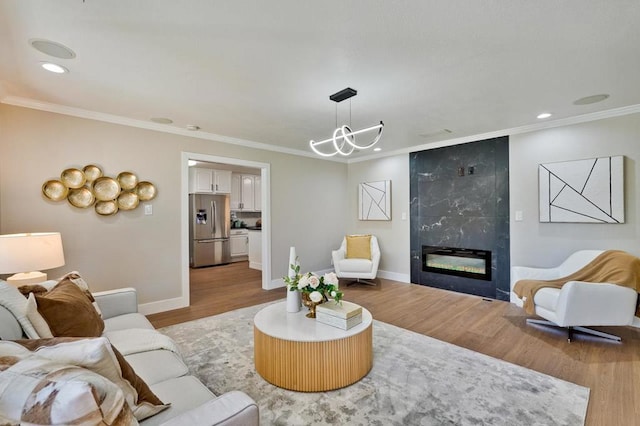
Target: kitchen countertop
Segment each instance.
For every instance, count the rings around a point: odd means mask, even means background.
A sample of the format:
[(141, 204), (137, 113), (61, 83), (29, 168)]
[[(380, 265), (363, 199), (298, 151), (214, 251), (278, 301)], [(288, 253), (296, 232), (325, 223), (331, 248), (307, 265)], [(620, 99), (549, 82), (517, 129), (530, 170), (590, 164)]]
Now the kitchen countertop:
[(261, 227), (257, 227), (253, 226), (255, 227), (248, 227), (245, 229), (256, 231), (261, 231)]

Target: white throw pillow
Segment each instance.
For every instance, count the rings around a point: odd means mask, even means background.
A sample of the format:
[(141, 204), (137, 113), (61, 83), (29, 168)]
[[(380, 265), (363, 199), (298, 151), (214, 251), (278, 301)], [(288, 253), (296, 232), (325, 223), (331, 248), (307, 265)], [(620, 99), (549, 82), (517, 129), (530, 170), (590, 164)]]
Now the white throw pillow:
[(48, 324), (46, 321), (38, 311), (37, 307), (37, 303), (35, 298), (34, 293), (30, 293), (27, 302), (27, 317), (36, 331), (40, 338), (52, 338), (54, 337)]
[(38, 333), (32, 325), (27, 316), (27, 298), (15, 287), (9, 284), (4, 281), (0, 280), (0, 305), (4, 307), (12, 313), (21, 326), (28, 338), (39, 338)]

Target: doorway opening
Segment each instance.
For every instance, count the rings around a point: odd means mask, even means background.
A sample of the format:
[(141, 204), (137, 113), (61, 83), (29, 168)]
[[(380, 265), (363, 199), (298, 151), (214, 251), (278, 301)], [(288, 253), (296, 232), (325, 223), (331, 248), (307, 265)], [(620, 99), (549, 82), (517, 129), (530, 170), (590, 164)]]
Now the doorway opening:
[[(221, 174), (233, 177), (233, 185), (241, 185), (236, 187), (233, 196), (230, 189), (212, 188), (212, 192), (228, 192), (229, 210), (224, 225), (229, 230), (227, 250), (229, 254), (223, 264), (235, 264), (235, 268), (246, 266), (256, 272), (260, 271), (262, 289), (271, 289), (270, 252), (271, 243), (270, 230), (270, 164), (198, 153), (182, 152), (182, 206), (181, 210), (182, 244), (182, 299), (185, 306), (190, 306), (191, 275), (193, 235), (190, 231), (190, 192), (196, 192), (190, 185), (190, 175), (193, 180), (195, 169), (202, 170), (219, 170)], [(244, 188), (247, 193), (251, 193), (251, 203), (248, 197), (238, 197), (238, 191)]]

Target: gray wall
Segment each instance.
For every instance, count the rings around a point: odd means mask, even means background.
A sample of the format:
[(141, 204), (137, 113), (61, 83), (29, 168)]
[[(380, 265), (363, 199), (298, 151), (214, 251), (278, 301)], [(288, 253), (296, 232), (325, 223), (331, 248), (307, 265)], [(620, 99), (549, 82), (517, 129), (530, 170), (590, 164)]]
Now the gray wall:
[[(363, 234), (372, 234), (377, 236), (381, 251), (381, 259), (379, 269), (379, 276), (409, 283), (410, 271), (409, 211), (409, 156), (405, 154), (395, 156), (349, 164), (348, 173), (347, 189), (349, 198), (348, 209), (342, 214), (347, 216), (342, 219), (348, 224), (346, 233)], [(364, 182), (391, 180), (392, 221), (358, 221), (358, 184)]]
[[(638, 196), (639, 182), (637, 167), (640, 160), (640, 114), (623, 116), (539, 131), (510, 137), (510, 176), (511, 256), (512, 265), (541, 266), (555, 266), (574, 251), (582, 249), (623, 249), (640, 257), (640, 246), (638, 230), (640, 200)], [(538, 223), (538, 164), (542, 163), (581, 159), (614, 155), (625, 155), (625, 224), (590, 224)], [(523, 211), (524, 221), (513, 221), (517, 210)]]
[[(347, 229), (342, 206), (348, 205), (349, 193), (344, 183), (347, 179), (347, 164), (253, 149), (239, 146), (0, 104), (0, 233), (5, 234), (22, 232), (61, 231), (67, 265), (56, 270), (47, 271), (51, 277), (56, 277), (67, 271), (79, 270), (95, 291), (131, 286), (138, 288), (140, 304), (181, 297), (181, 235), (180, 230), (181, 152), (190, 152), (269, 163), (271, 167), (272, 279), (277, 280), (286, 274), (290, 246), (295, 246), (305, 269), (318, 270), (330, 267), (330, 253)], [(46, 180), (58, 177), (62, 170), (69, 167), (81, 167), (87, 164), (97, 164), (111, 177), (126, 169), (154, 183), (158, 189), (158, 196), (153, 202), (153, 216), (144, 216), (143, 209), (120, 213), (112, 217), (99, 217), (92, 209), (80, 210), (66, 204), (50, 202), (41, 195), (41, 186)]]

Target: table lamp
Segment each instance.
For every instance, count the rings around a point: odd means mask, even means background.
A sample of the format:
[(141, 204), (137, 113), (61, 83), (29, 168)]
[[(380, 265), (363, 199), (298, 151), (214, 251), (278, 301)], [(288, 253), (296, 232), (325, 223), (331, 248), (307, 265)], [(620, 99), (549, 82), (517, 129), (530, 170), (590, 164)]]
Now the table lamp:
[(47, 280), (47, 274), (38, 271), (60, 267), (65, 264), (61, 235), (58, 231), (49, 233), (28, 233), (0, 235), (0, 274), (15, 274), (7, 279), (8, 283), (17, 287), (22, 285), (39, 283)]

